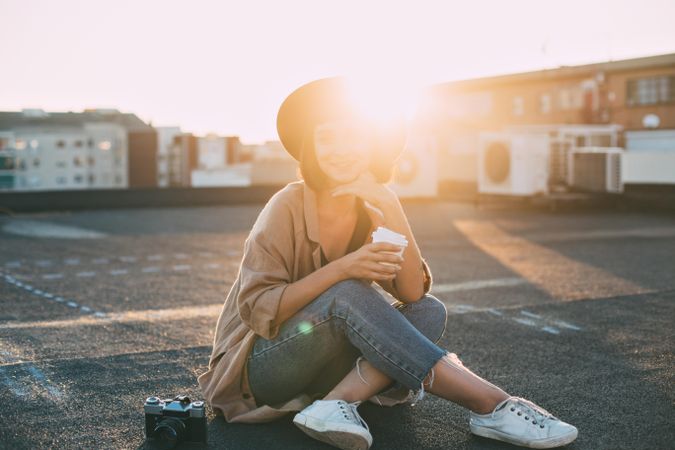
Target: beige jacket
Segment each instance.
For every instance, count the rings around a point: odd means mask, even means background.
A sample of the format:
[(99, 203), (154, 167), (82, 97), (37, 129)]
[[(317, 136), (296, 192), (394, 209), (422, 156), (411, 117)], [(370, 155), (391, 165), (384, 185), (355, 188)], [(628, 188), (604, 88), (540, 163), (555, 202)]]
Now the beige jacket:
[[(301, 180), (289, 184), (273, 195), (261, 211), (244, 244), (244, 252), (237, 277), (228, 294), (217, 322), (212, 350), (207, 371), (198, 377), (198, 382), (206, 401), (215, 409), (222, 411), (227, 422), (268, 422), (279, 418), (292, 411), (300, 411), (313, 402), (313, 398), (303, 393), (282, 404), (257, 406), (248, 385), (246, 362), (257, 335), (267, 339), (276, 338), (280, 326), (273, 324), (282, 294), (287, 285), (301, 279), (321, 267), (316, 193)], [(433, 280), (428, 266), (423, 259), (425, 273), (424, 292), (429, 292)], [(379, 285), (397, 299), (395, 288), (389, 280)], [(401, 399), (390, 404), (403, 403)]]

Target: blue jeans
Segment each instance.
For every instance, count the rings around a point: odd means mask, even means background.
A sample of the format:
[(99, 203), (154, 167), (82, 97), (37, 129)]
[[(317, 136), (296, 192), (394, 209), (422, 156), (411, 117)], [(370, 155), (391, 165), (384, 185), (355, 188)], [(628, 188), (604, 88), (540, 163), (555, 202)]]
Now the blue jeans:
[(277, 336), (270, 341), (258, 336), (247, 361), (250, 388), (258, 406), (282, 403), (305, 391), (314, 398), (323, 397), (351, 371), (358, 357), (362, 356), (378, 369), (393, 379), (395, 387), (404, 387), (423, 394), (424, 388), (422, 383), (432, 368), (447, 352), (436, 344), (444, 333), (447, 317), (447, 310), (441, 301), (429, 294), (414, 303), (392, 305), (374, 288), (362, 280), (348, 279), (333, 285), (283, 323)]

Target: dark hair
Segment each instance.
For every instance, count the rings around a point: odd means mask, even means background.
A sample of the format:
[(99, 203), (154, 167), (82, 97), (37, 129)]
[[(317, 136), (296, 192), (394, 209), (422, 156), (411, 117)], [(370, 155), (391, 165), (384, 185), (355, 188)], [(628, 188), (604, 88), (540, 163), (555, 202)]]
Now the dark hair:
[[(321, 191), (328, 187), (327, 179), (328, 177), (320, 167), (316, 155), (314, 141), (314, 127), (310, 128), (303, 138), (302, 148), (300, 152), (299, 169), (302, 178), (309, 187), (315, 191)], [(388, 183), (392, 179), (397, 160), (385, 152), (376, 144), (371, 155), (369, 169), (378, 183)]]

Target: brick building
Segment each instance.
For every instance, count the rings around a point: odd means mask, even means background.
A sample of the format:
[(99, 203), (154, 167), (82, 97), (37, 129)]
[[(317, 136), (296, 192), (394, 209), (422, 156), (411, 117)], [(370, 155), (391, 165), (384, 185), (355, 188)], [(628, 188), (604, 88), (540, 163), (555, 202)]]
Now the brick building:
[(613, 125), (620, 131), (615, 141), (610, 135), (589, 136), (579, 145), (618, 146), (634, 150), (644, 147), (652, 147), (675, 153), (675, 53), (639, 58), (549, 69), (513, 74), (443, 83), (430, 88), (422, 106), (419, 125), (436, 137), (439, 156), (439, 180), (454, 189), (475, 189), (477, 170), (476, 158), (480, 133), (529, 126), (555, 127), (561, 125)]

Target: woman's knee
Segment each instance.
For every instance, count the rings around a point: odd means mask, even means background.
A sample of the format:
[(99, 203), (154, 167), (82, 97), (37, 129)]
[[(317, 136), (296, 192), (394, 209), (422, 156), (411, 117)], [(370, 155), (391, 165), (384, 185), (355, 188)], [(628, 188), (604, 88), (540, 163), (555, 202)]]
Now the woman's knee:
[(425, 294), (421, 299), (416, 302), (406, 304), (402, 307), (407, 318), (431, 340), (436, 343), (441, 339), (445, 331), (447, 320), (447, 308), (443, 302), (431, 294)]
[(321, 295), (326, 295), (330, 300), (335, 302), (337, 306), (358, 307), (358, 305), (368, 305), (373, 306), (372, 302), (364, 303), (370, 299), (375, 299), (385, 305), (389, 303), (369, 284), (363, 280), (350, 278), (337, 282)]
[(330, 307), (332, 311), (340, 316), (363, 309), (365, 313), (376, 311), (380, 308), (391, 307), (391, 304), (369, 283), (363, 280), (351, 278), (336, 283), (321, 294), (317, 300), (324, 302), (324, 306)]

